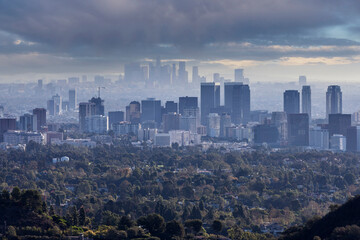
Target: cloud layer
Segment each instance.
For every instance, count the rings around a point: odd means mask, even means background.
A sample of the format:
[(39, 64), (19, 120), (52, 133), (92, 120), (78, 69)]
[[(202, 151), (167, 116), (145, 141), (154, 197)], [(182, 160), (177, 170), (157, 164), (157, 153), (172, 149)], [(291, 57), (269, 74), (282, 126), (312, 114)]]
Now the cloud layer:
[[(0, 0), (0, 59), (10, 55), (12, 59), (27, 59), (31, 56), (41, 59), (45, 58), (61, 60), (67, 58), (67, 62), (76, 62), (79, 66), (94, 62), (99, 63), (132, 61), (159, 56), (169, 59), (174, 58), (187, 58), (216, 61), (225, 59), (257, 62), (290, 58), (339, 58), (354, 59), (359, 55), (358, 28), (360, 8), (360, 1), (350, 0), (341, 2), (333, 0), (175, 0), (49, 0)], [(6, 71), (6, 69), (0, 67), (0, 71)]]

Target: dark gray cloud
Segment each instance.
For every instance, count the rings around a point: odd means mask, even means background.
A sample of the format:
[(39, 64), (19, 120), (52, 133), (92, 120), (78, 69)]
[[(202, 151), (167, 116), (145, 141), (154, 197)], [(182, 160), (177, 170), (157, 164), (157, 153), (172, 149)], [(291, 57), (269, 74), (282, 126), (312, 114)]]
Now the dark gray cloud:
[(338, 6), (339, 2), (332, 0), (221, 0), (108, 0), (64, 0), (60, 1), (52, 0), (0, 0), (0, 28), (5, 31), (19, 35), (29, 40), (53, 45), (60, 48), (69, 49), (73, 47), (86, 46), (96, 47), (102, 50), (107, 48), (122, 47), (139, 47), (157, 44), (172, 44), (182, 47), (197, 46), (215, 42), (240, 41), (251, 38), (262, 37), (266, 39), (279, 35), (305, 35), (316, 29), (348, 23), (343, 13), (349, 12), (350, 8), (356, 9), (357, 1), (348, 0), (346, 6)]
[[(121, 62), (158, 56), (169, 59), (174, 58), (189, 58), (202, 60), (227, 58), (232, 59), (249, 59), (262, 60), (275, 59), (287, 56), (319, 57), (352, 56), (359, 54), (359, 50), (350, 47), (359, 45), (355, 38), (340, 36), (327, 37), (323, 35), (327, 30), (343, 28), (349, 31), (359, 32), (350, 24), (357, 23), (360, 10), (360, 2), (356, 0), (339, 1), (335, 0), (100, 0), (0, 0), (0, 54), (26, 54), (37, 53), (59, 57), (76, 58), (77, 64), (117, 62)], [(313, 46), (331, 46), (337, 47), (333, 49), (307, 49)], [(289, 48), (268, 48), (273, 45), (290, 46)], [(250, 47), (240, 43), (251, 43)]]

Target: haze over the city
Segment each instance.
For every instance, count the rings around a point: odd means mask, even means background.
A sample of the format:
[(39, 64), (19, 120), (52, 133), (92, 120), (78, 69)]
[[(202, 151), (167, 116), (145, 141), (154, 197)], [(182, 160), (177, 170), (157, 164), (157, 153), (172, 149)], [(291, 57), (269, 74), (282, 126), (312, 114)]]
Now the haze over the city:
[(187, 62), (188, 67), (195, 65), (199, 66), (199, 72), (210, 80), (213, 72), (220, 72), (225, 78), (233, 78), (233, 68), (245, 68), (247, 76), (254, 82), (282, 82), (297, 81), (298, 75), (306, 75), (313, 82), (356, 82), (360, 73), (359, 18), (360, 2), (355, 0), (342, 2), (330, 0), (305, 0), (282, 1), (276, 0), (260, 1), (246, 0), (242, 1), (232, 0), (217, 1), (211, 0), (190, 0), (176, 1), (154, 0), (150, 1), (132, 0), (115, 0), (91, 1), (67, 0), (62, 1), (36, 0), (30, 1), (20, 0), (0, 1), (0, 82), (24, 82), (41, 78), (50, 80), (77, 74), (95, 75), (100, 74), (116, 78), (124, 72), (124, 64), (130, 62), (145, 63), (159, 56), (165, 64), (175, 62), (181, 59)]

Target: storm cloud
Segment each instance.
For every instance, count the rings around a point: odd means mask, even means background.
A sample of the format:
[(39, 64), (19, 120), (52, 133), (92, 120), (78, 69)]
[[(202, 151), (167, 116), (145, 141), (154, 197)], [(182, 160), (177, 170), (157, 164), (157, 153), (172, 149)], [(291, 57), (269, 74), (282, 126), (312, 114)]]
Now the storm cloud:
[[(42, 0), (0, 0), (0, 54), (41, 54), (83, 59), (84, 63), (95, 56), (105, 62), (117, 59), (121, 61), (145, 59), (160, 55), (164, 58), (188, 58), (201, 60), (220, 59), (267, 60), (288, 57), (353, 57), (359, 54), (358, 30), (360, 2), (353, 0), (344, 1), (326, 0), (176, 0)], [(319, 48), (319, 46), (331, 46), (332, 48)]]

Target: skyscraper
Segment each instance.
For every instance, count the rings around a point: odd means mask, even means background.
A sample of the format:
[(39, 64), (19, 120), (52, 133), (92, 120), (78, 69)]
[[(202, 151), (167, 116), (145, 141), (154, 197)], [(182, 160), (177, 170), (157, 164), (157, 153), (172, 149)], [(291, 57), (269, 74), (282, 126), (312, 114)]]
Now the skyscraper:
[(79, 104), (79, 127), (80, 131), (86, 131), (86, 117), (93, 116), (91, 115), (95, 115), (95, 103), (89, 102), (84, 102)]
[(105, 114), (104, 104), (104, 100), (103, 100), (99, 97), (95, 98), (95, 97), (88, 101), (95, 104), (95, 113), (92, 115), (100, 115), (104, 116)]
[(276, 126), (278, 130), (280, 143), (283, 144), (287, 141), (288, 134), (287, 115), (285, 112), (272, 112), (271, 122)]
[(0, 142), (3, 142), (3, 137), (4, 133), (8, 131), (9, 130), (15, 130), (16, 128), (16, 118), (0, 118)]
[(326, 95), (326, 118), (330, 117), (329, 116), (329, 114), (341, 114), (342, 112), (342, 93), (339, 85), (332, 85), (328, 87)]
[(199, 80), (200, 82), (200, 77), (198, 72), (198, 68), (197, 66), (193, 66), (192, 71), (192, 83), (194, 84), (198, 84)]
[(56, 94), (56, 95), (52, 97), (52, 99), (54, 102), (54, 115), (58, 115), (61, 114), (62, 110), (62, 97), (60, 95)]
[(309, 119), (308, 114), (288, 114), (288, 135), (289, 145), (292, 146), (308, 146), (309, 144)]
[(296, 114), (300, 113), (300, 96), (298, 91), (296, 90), (286, 90), (284, 93), (284, 112), (286, 112), (288, 114)]
[(183, 85), (188, 83), (188, 72), (186, 70), (185, 63), (184, 61), (180, 61), (179, 63), (178, 78), (179, 85)]
[(163, 130), (166, 134), (167, 133), (171, 130), (178, 130), (179, 128), (180, 115), (175, 112), (172, 112), (165, 114), (162, 116), (163, 126)]
[(140, 122), (141, 113), (140, 112), (140, 102), (134, 101), (132, 101), (126, 108), (126, 121), (131, 122), (133, 124), (139, 124)]
[(172, 112), (177, 113), (178, 111), (178, 104), (173, 101), (166, 101), (165, 106), (165, 111), (166, 113), (170, 113)]
[(69, 92), (69, 107), (71, 110), (75, 110), (77, 105), (77, 97), (76, 90), (74, 89), (70, 89)]
[(225, 108), (230, 110), (232, 122), (236, 124), (241, 124), (239, 123), (246, 124), (250, 119), (250, 90), (249, 85), (245, 85), (240, 82), (229, 82), (224, 84), (225, 88)]
[(183, 115), (185, 109), (193, 109), (198, 108), (198, 98), (196, 97), (191, 97), (185, 96), (187, 97), (179, 97), (179, 113)]
[(161, 111), (161, 101), (159, 100), (155, 100), (155, 98), (149, 98), (145, 100), (142, 100), (141, 103), (141, 110), (142, 108), (141, 121), (143, 123), (149, 121), (151, 121), (156, 122), (157, 126), (160, 126), (162, 120)]
[(311, 90), (310, 86), (307, 85), (302, 87), (302, 113), (307, 113), (309, 116), (310, 121), (311, 119)]
[(231, 118), (230, 114), (226, 113), (222, 113), (220, 116), (220, 137), (226, 137), (226, 129), (230, 127), (231, 127)]
[(207, 118), (209, 114), (211, 109), (220, 106), (220, 83), (216, 83), (212, 82), (213, 83), (201, 83), (201, 124), (205, 126), (207, 125)]
[(27, 131), (32, 131), (33, 127), (33, 117), (32, 115), (27, 113), (28, 114), (23, 114), (25, 115), (20, 116), (20, 130)]
[(329, 133), (330, 137), (335, 134), (340, 134), (344, 136), (346, 136), (348, 128), (352, 127), (351, 126), (351, 114), (329, 114)]
[(42, 108), (36, 108), (34, 109), (33, 110), (33, 131), (40, 131), (41, 129), (41, 127), (46, 126), (47, 121), (46, 118), (46, 109)]
[(47, 101), (47, 111), (50, 116), (54, 116), (55, 114), (55, 104), (53, 99), (51, 99)]
[(219, 137), (220, 135), (220, 116), (216, 113), (209, 113), (207, 117), (207, 135), (211, 137)]
[(110, 111), (112, 112), (108, 112), (109, 124), (109, 128), (112, 129), (112, 124), (115, 123), (124, 121), (124, 112), (122, 111)]
[(234, 76), (235, 82), (244, 82), (244, 69), (235, 69), (234, 72)]
[(307, 80), (306, 76), (299, 76), (299, 85), (301, 86), (306, 85)]

